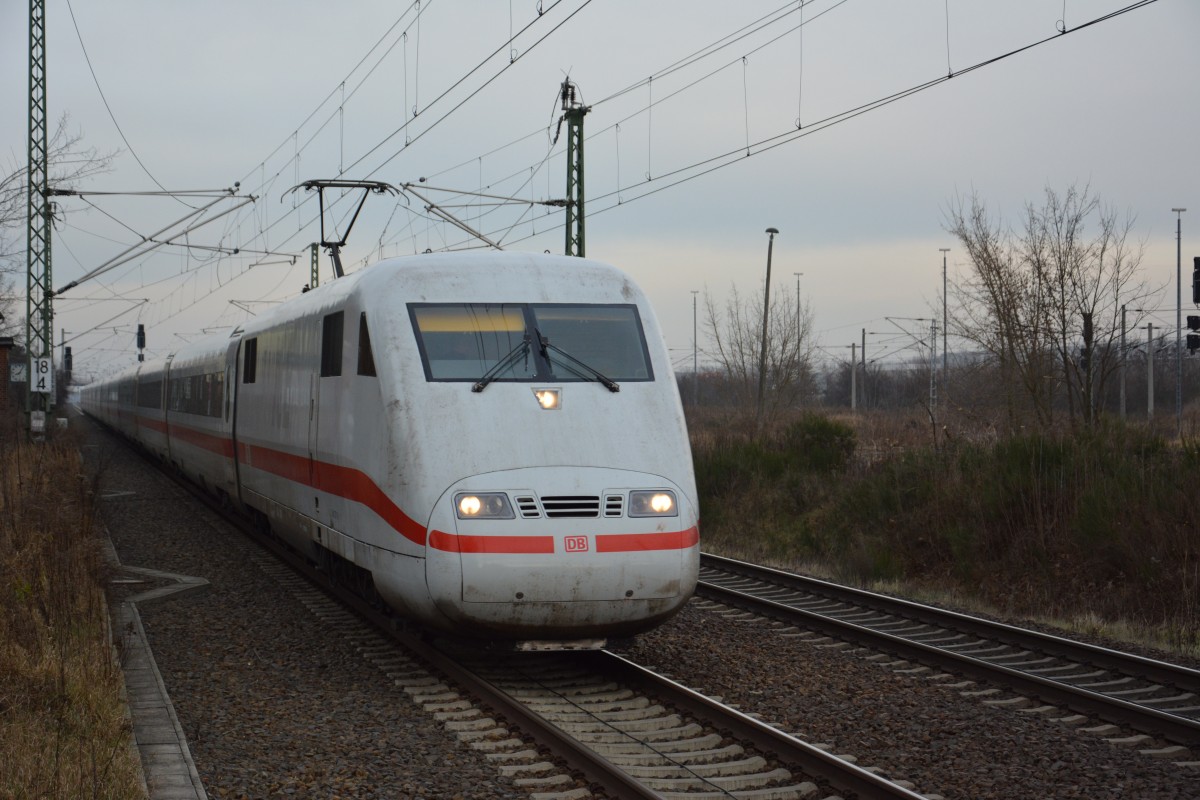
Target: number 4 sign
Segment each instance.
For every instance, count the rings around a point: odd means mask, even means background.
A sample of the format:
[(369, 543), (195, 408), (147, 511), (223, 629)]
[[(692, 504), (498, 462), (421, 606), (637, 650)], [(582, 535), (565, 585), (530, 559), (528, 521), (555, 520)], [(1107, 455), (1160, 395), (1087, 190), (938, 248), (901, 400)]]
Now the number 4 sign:
[(53, 395), (54, 391), (54, 377), (52, 361), (51, 357), (32, 358), (32, 383), (31, 390), (35, 392)]

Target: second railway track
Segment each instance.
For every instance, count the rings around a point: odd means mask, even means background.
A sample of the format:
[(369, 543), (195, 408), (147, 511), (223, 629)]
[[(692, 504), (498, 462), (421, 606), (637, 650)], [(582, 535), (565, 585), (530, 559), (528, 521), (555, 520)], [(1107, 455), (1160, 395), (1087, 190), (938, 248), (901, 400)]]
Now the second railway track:
[(699, 594), (726, 604), (742, 607), (837, 638), (951, 672), (999, 684), (1081, 714), (1086, 714), (1169, 741), (1180, 758), (1190, 759), (1188, 748), (1200, 748), (1200, 671), (1117, 651), (738, 561), (707, 555), (702, 558)]

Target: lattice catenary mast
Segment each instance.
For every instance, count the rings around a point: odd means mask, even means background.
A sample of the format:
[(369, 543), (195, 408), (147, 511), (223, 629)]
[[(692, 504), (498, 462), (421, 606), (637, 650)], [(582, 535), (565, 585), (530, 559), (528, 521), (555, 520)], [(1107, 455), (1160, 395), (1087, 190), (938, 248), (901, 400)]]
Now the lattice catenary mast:
[(27, 394), (26, 411), (46, 411), (53, 407), (53, 394), (36, 392), (34, 360), (53, 358), (53, 320), (51, 282), (51, 212), (48, 191), (48, 161), (45, 0), (30, 0), (29, 117), (29, 135), (27, 185), (27, 231), (28, 253), (27, 278), (26, 339), (29, 361), (30, 390)]

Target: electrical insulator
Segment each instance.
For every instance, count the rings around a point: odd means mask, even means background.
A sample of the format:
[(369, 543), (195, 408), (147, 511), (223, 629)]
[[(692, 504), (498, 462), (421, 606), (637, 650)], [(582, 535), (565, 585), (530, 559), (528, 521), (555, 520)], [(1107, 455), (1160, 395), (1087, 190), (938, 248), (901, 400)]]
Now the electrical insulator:
[(136, 338), (137, 348), (140, 350), (145, 348), (146, 344), (146, 337), (143, 323), (138, 323)]

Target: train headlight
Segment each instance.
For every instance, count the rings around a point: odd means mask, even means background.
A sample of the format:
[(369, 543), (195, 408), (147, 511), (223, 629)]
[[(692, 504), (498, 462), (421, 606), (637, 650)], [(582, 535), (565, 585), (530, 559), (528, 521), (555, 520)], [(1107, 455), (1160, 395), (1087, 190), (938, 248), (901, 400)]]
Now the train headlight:
[(513, 519), (514, 515), (506, 493), (460, 493), (455, 495), (454, 501), (457, 515), (459, 519)]
[(533, 392), (540, 406), (545, 410), (558, 410), (561, 406), (561, 390), (558, 388), (545, 388), (543, 389), (534, 389)]
[(676, 500), (674, 493), (668, 490), (648, 490), (630, 492), (629, 517), (635, 517), (677, 516), (678, 512)]

